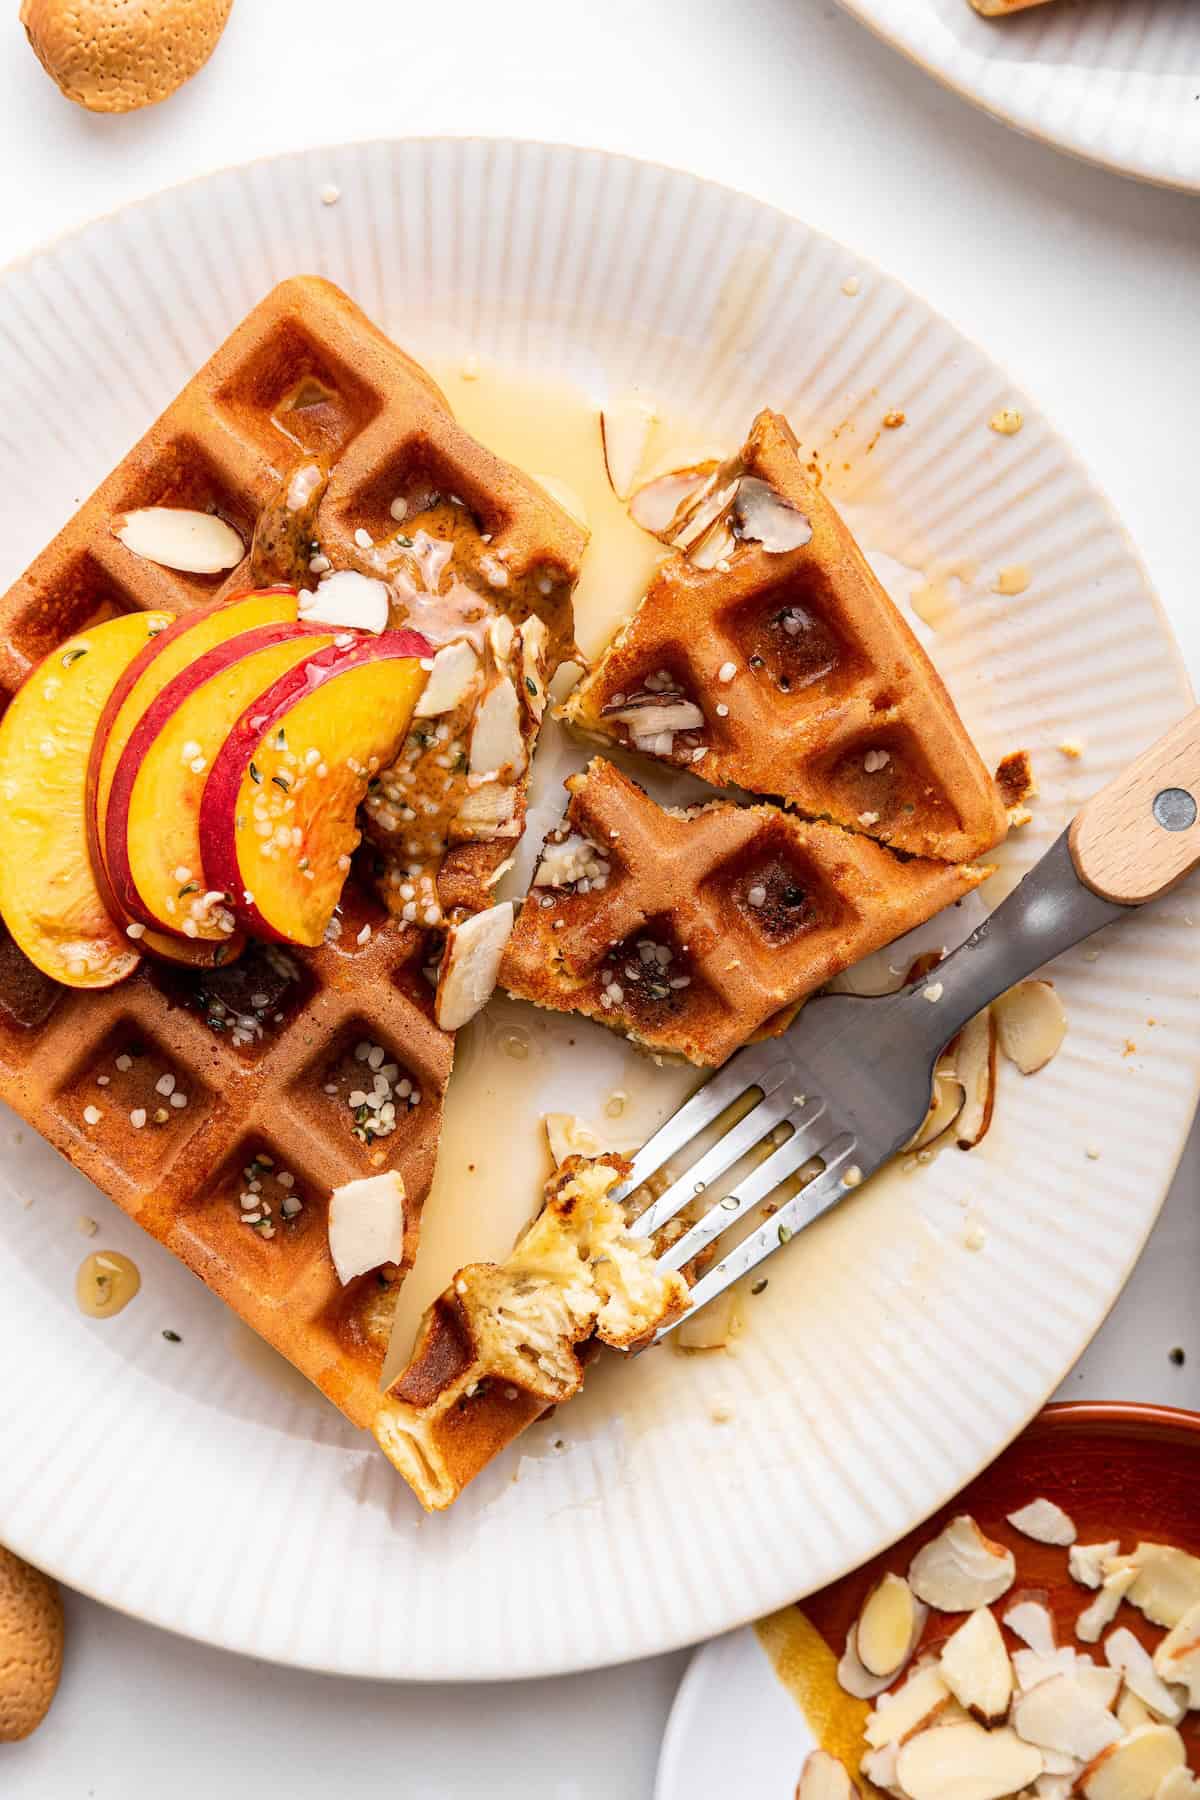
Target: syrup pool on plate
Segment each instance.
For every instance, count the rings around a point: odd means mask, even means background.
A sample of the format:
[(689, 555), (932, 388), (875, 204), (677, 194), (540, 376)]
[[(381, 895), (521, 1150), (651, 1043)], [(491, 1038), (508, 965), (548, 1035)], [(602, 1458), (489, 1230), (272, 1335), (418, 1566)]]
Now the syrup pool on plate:
[(133, 1300), (141, 1285), (140, 1272), (133, 1260), (119, 1251), (101, 1250), (90, 1253), (80, 1266), (76, 1280), (76, 1297), (79, 1308), (88, 1317), (102, 1320), (116, 1316)]

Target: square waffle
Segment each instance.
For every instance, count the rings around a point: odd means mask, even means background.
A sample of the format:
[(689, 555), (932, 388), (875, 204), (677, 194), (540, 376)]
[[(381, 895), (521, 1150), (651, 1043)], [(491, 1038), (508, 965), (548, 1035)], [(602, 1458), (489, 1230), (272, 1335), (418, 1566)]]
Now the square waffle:
[[(396, 1288), (415, 1255), (421, 1205), (431, 1183), (454, 1041), (433, 1022), (430, 943), (422, 930), (394, 921), (353, 877), (330, 942), (306, 953), (251, 946), (239, 962), (204, 974), (145, 963), (127, 983), (104, 992), (67, 991), (38, 974), (0, 927), (0, 1095), (158, 1240), (175, 1253), (362, 1427), (373, 1420)], [(440, 582), (409, 584), (413, 622), (428, 634), (450, 636), (473, 606), (485, 628), (540, 619), (550, 663), (572, 648), (571, 597), (584, 535), (534, 483), (478, 445), (455, 423), (436, 385), (336, 288), (312, 277), (283, 282), (254, 310), (0, 601), (0, 706), (42, 658), (79, 629), (133, 609), (182, 611), (272, 578), (303, 582), (312, 557), (376, 573), (355, 531), (383, 544), (404, 527), (454, 537), (453, 567)], [(409, 1197), (403, 1261), (341, 1288), (327, 1251), (327, 1194), (336, 1185), (386, 1168), (399, 1169)], [(248, 554), (223, 577), (181, 573), (136, 556), (112, 532), (116, 515), (159, 504), (216, 512), (239, 533)], [(490, 900), (487, 882), (512, 849), (512, 838), (452, 848), (446, 859), (447, 909)], [(299, 465), (316, 462), (322, 479), (301, 540), (258, 528), (280, 518), (279, 494)], [(367, 1101), (383, 1082), (396, 1119), (388, 1130)]]
[(549, 839), (502, 963), (500, 981), (511, 993), (547, 1008), (582, 1013), (626, 1034), (634, 1041), (706, 1065), (719, 1064), (748, 1039), (783, 1029), (805, 998), (834, 975), (977, 887), (992, 871), (985, 866), (900, 858), (868, 838), (767, 805), (741, 807), (720, 801), (687, 810), (662, 808), (611, 764), (599, 758), (566, 782), (570, 797), (565, 822)]
[(661, 565), (636, 613), (563, 707), (563, 717), (587, 733), (641, 750), (716, 784), (782, 798), (810, 817), (824, 817), (908, 854), (957, 862), (983, 855), (1006, 835), (1005, 807), (934, 668), (874, 575), (843, 521), (799, 461), (796, 439), (780, 414), (761, 412), (739, 454), (712, 474), (663, 529), (676, 552)]

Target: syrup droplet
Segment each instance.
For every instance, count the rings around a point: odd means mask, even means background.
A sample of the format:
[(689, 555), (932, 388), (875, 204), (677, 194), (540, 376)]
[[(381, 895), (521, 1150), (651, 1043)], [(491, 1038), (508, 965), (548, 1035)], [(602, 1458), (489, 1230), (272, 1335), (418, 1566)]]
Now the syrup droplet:
[(122, 1311), (136, 1295), (140, 1287), (140, 1273), (135, 1263), (123, 1253), (104, 1250), (90, 1253), (80, 1265), (76, 1280), (76, 1298), (80, 1310), (89, 1317), (103, 1319), (114, 1317)]

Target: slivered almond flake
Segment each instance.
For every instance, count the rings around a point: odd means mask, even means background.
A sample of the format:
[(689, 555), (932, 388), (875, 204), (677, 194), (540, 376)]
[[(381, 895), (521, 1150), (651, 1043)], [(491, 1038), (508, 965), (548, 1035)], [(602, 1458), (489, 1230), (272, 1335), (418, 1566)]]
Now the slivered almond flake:
[(394, 1170), (349, 1182), (332, 1191), (328, 1212), (328, 1235), (330, 1254), (342, 1285), (388, 1262), (400, 1262), (403, 1254), (406, 1197), (404, 1179)]
[(615, 722), (629, 725), (639, 738), (653, 737), (662, 732), (670, 734), (702, 728), (705, 723), (704, 714), (695, 703), (681, 699), (637, 706), (632, 705), (614, 712), (606, 712), (605, 717)]
[(479, 661), (475, 650), (469, 642), (461, 640), (443, 646), (436, 654), (424, 688), (414, 709), (415, 717), (435, 717), (455, 710), (465, 701), (479, 673)]
[(1012, 1605), (1002, 1616), (1002, 1623), (1036, 1654), (1046, 1657), (1053, 1656), (1057, 1647), (1054, 1619), (1047, 1606), (1036, 1600), (1023, 1600)]
[(1129, 1629), (1122, 1626), (1110, 1634), (1104, 1645), (1105, 1656), (1111, 1668), (1120, 1671), (1126, 1686), (1158, 1717), (1173, 1726), (1182, 1718), (1186, 1709), (1183, 1699), (1164, 1683), (1155, 1670), (1150, 1654)]
[(494, 680), (477, 709), (471, 733), (468, 757), (470, 774), (477, 778), (488, 776), (518, 776), (525, 771), (527, 756), (520, 728), (520, 712), (515, 686), (508, 674), (502, 674)]
[(914, 1670), (900, 1688), (891, 1694), (881, 1694), (863, 1729), (864, 1740), (874, 1749), (881, 1749), (892, 1743), (898, 1744), (943, 1716), (953, 1704), (953, 1699), (936, 1663), (930, 1662)]
[(1200, 1601), (1188, 1610), (1157, 1647), (1153, 1659), (1154, 1670), (1164, 1682), (1180, 1688), (1186, 1693), (1189, 1710), (1200, 1710)]
[(684, 1352), (713, 1350), (726, 1348), (737, 1327), (740, 1318), (738, 1284), (731, 1284), (698, 1309), (691, 1312), (682, 1322), (673, 1334), (675, 1348)]
[(924, 1120), (916, 1133), (902, 1148), (907, 1151), (920, 1150), (940, 1136), (956, 1121), (966, 1100), (963, 1086), (952, 1074), (939, 1072), (934, 1077), (932, 1102)]
[(1167, 1725), (1146, 1725), (1138, 1728), (1105, 1750), (1084, 1768), (1078, 1779), (1078, 1791), (1088, 1800), (1154, 1800), (1161, 1783), (1172, 1771), (1186, 1766), (1186, 1752), (1180, 1734)]
[(1015, 1651), (1011, 1659), (1018, 1686), (1022, 1692), (1028, 1692), (1040, 1684), (1059, 1675), (1073, 1676), (1076, 1670), (1077, 1659), (1075, 1650), (1069, 1646), (1063, 1646), (1048, 1654), (1041, 1654), (1029, 1649)]
[(963, 1105), (957, 1117), (955, 1135), (960, 1149), (971, 1149), (981, 1142), (991, 1124), (995, 1102), (997, 1033), (992, 1011), (988, 1006), (963, 1027), (953, 1054), (954, 1072), (964, 1091)]
[(890, 1572), (870, 1592), (860, 1613), (856, 1630), (856, 1647), (859, 1660), (870, 1674), (895, 1676), (909, 1656), (920, 1609), (908, 1583), (903, 1577)]
[(1172, 1545), (1153, 1542), (1138, 1542), (1131, 1556), (1138, 1569), (1138, 1577), (1128, 1595), (1129, 1601), (1154, 1623), (1169, 1629), (1177, 1625), (1184, 1615), (1200, 1602), (1200, 1559)]
[(639, 395), (630, 394), (620, 397), (600, 412), (599, 419), (604, 461), (610, 484), (617, 498), (625, 502), (632, 493), (644, 461), (651, 434), (658, 417), (655, 407)]
[(544, 1115), (543, 1122), (551, 1155), (557, 1168), (571, 1155), (593, 1158), (600, 1154), (603, 1147), (598, 1137), (581, 1117), (566, 1113), (549, 1113)]
[(810, 1753), (804, 1764), (796, 1790), (795, 1800), (857, 1800), (859, 1791), (850, 1778), (842, 1763), (820, 1748)]
[(1040, 1497), (1007, 1516), (1008, 1523), (1021, 1534), (1043, 1544), (1065, 1547), (1073, 1543), (1077, 1535), (1075, 1524), (1064, 1510), (1051, 1500)]
[(1151, 1712), (1140, 1699), (1127, 1688), (1122, 1686), (1115, 1711), (1116, 1717), (1127, 1734), (1143, 1724), (1152, 1724), (1157, 1722)]
[(1117, 1615), (1123, 1598), (1127, 1595), (1137, 1577), (1137, 1566), (1131, 1566), (1115, 1569), (1104, 1578), (1095, 1599), (1078, 1616), (1075, 1627), (1076, 1635), (1084, 1642), (1095, 1643), (1099, 1641), (1104, 1631)]
[(216, 574), (235, 568), (245, 555), (245, 544), (237, 531), (216, 514), (181, 508), (157, 506), (116, 515), (111, 522), (112, 533), (131, 553), (162, 566), (185, 573)]
[(1013, 1690), (1013, 1671), (1001, 1632), (991, 1611), (984, 1605), (974, 1611), (943, 1645), (939, 1672), (952, 1694), (965, 1709), (984, 1723), (993, 1723), (1002, 1719), (1008, 1711)]
[(845, 1692), (858, 1699), (873, 1699), (887, 1687), (895, 1677), (896, 1671), (880, 1676), (871, 1674), (862, 1664), (856, 1649), (856, 1624), (852, 1624), (848, 1632), (844, 1650), (836, 1670), (836, 1679)]
[(1021, 982), (993, 1002), (992, 1009), (995, 1015), (1000, 1049), (1025, 1075), (1036, 1073), (1058, 1053), (1066, 1034), (1067, 1018), (1060, 999), (1050, 983), (1035, 978)]
[(862, 1774), (876, 1787), (890, 1793), (896, 1792), (897, 1775), (896, 1770), (900, 1744), (893, 1742), (880, 1749), (867, 1751), (861, 1759), (860, 1768)]
[(1100, 1588), (1104, 1575), (1104, 1563), (1118, 1554), (1119, 1540), (1112, 1540), (1107, 1542), (1084, 1545), (1076, 1543), (1070, 1547), (1068, 1565), (1071, 1578), (1081, 1585), (1093, 1589)]
[(313, 593), (301, 592), (299, 599), (299, 617), (302, 621), (379, 634), (386, 630), (389, 613), (389, 592), (385, 583), (354, 570), (338, 570), (324, 576)]
[(1043, 1772), (1044, 1764), (1040, 1751), (1006, 1728), (989, 1732), (974, 1722), (961, 1722), (921, 1732), (900, 1749), (896, 1767), (897, 1782), (909, 1800), (1001, 1800), (1030, 1785)]
[(512, 901), (505, 901), (483, 911), (450, 928), (440, 969), (435, 1001), (435, 1014), (439, 1027), (449, 1031), (458, 1030), (479, 1012), (491, 996), (497, 981), (501, 959), (514, 925), (514, 910)]
[(934, 1539), (918, 1552), (909, 1568), (909, 1581), (917, 1597), (941, 1612), (970, 1611), (998, 1600), (1012, 1585), (1015, 1578), (1015, 1561), (1010, 1550), (986, 1538), (970, 1515), (959, 1515)]
[(1023, 1740), (1048, 1750), (1060, 1752), (1086, 1764), (1122, 1735), (1121, 1728), (1114, 1716), (1071, 1675), (1060, 1675), (1036, 1686), (1017, 1700), (1012, 1713), (1013, 1727)]
[(1163, 1777), (1154, 1792), (1154, 1800), (1200, 1800), (1200, 1781), (1185, 1766), (1173, 1769)]
[(657, 476), (636, 489), (629, 501), (629, 512), (635, 523), (651, 534), (665, 541), (669, 540), (678, 514), (698, 496), (717, 466), (715, 460)]

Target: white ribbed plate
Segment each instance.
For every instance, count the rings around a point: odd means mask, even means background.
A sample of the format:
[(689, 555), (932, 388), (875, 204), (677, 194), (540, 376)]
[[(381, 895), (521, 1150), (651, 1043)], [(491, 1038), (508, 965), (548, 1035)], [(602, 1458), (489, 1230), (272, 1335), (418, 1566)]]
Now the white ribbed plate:
[(966, 0), (841, 0), (845, 8), (943, 82), (1015, 127), (1075, 154), (1136, 177), (1188, 189), (1200, 189), (1200, 107), (1196, 103), (1200, 58), (1200, 9), (1193, 0), (1064, 0), (998, 19), (981, 18)]
[[(774, 1262), (737, 1357), (683, 1358), (671, 1351), (596, 1368), (585, 1395), (488, 1471), (448, 1516), (426, 1520), (377, 1452), (320, 1402), (276, 1386), (232, 1347), (228, 1316), (206, 1291), (38, 1142), (4, 1124), (0, 1247), (0, 1538), (76, 1585), (159, 1624), (265, 1657), (358, 1674), (435, 1678), (514, 1677), (628, 1658), (715, 1633), (825, 1582), (902, 1533), (996, 1454), (1054, 1387), (1110, 1307), (1158, 1211), (1194, 1105), (1200, 946), (1183, 893), (1111, 934), (1097, 964), (1071, 955), (1056, 972), (1072, 1023), (1064, 1053), (1035, 1080), (1006, 1073), (995, 1127), (978, 1153), (944, 1155), (916, 1178), (884, 1177)], [(920, 300), (846, 250), (763, 205), (687, 176), (597, 153), (510, 143), (435, 141), (368, 145), (280, 159), (217, 175), (101, 221), (12, 271), (0, 282), (0, 580), (9, 580), (251, 304), (278, 278), (305, 268), (332, 276), (417, 355), (457, 351), (618, 389), (633, 381), (732, 444), (758, 404), (779, 406), (834, 463), (833, 483), (903, 601), (918, 568), (959, 569), (958, 628), (932, 646), (986, 754), (1027, 745), (1042, 778), (1035, 822), (1013, 842), (1009, 868), (1023, 868), (1051, 842), (1073, 805), (1185, 709), (1187, 685), (1145, 575), (1117, 522), (1064, 445), (985, 357)], [(499, 1183), (533, 1143), (546, 1104), (599, 1115), (618, 1051), (599, 1027), (569, 1026), (524, 1009), (534, 1087), (499, 1157), (493, 1120), (479, 1157)], [(79, 1211), (99, 1217), (103, 1241), (138, 1256), (145, 1291), (120, 1319), (98, 1327), (75, 1312), (71, 1278), (88, 1244), (72, 1230)], [(997, 569), (1022, 562), (1034, 579), (1018, 600), (988, 592)], [(986, 426), (998, 406), (1023, 405), (1025, 430), (1003, 439)], [(678, 1081), (644, 1064), (637, 1086), (665, 1107)], [(1068, 733), (1088, 741), (1085, 759), (1071, 765), (1053, 748)], [(987, 1231), (982, 1252), (963, 1248), (967, 1213)], [(317, 201), (326, 181), (342, 189), (334, 208)], [(910, 423), (878, 434), (890, 408)]]

